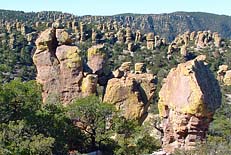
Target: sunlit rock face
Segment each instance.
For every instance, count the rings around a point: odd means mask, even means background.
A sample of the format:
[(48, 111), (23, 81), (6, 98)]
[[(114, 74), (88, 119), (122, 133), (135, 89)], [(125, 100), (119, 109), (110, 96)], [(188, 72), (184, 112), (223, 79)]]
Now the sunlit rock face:
[(147, 112), (155, 90), (155, 81), (156, 77), (152, 74), (145, 73), (144, 68), (138, 65), (142, 63), (136, 64), (136, 73), (130, 73), (129, 66), (132, 64), (128, 62), (125, 62), (117, 70), (113, 72), (114, 76), (114, 78), (110, 79), (108, 82), (105, 93), (104, 98), (104, 102), (107, 102), (115, 105), (118, 110), (120, 110), (123, 116), (128, 119), (131, 119), (138, 120), (141, 124), (147, 116), (148, 112)]
[(206, 132), (212, 119), (213, 115), (215, 111), (221, 104), (221, 94), (219, 86), (217, 81), (212, 73), (209, 69), (204, 62), (205, 56), (201, 55), (193, 60), (178, 65), (177, 68), (173, 68), (168, 75), (159, 93), (159, 97), (160, 97), (158, 105), (159, 109), (159, 113), (163, 120), (162, 122), (164, 135), (163, 139), (163, 147), (166, 152), (173, 152), (175, 148), (186, 149), (192, 149), (196, 144), (196, 142), (204, 140), (206, 136)]
[(37, 70), (37, 74), (36, 81), (42, 85), (42, 91), (43, 101), (46, 102), (48, 98), (57, 98), (61, 102), (65, 104), (69, 103), (74, 99), (96, 93), (97, 75), (89, 75), (84, 78), (83, 69), (83, 63), (80, 54), (80, 50), (75, 46), (71, 46), (69, 45), (71, 42), (68, 36), (68, 34), (65, 30), (61, 29), (50, 28), (41, 33), (39, 37), (36, 41), (36, 45), (37, 49), (33, 57), (34, 64), (36, 65)]

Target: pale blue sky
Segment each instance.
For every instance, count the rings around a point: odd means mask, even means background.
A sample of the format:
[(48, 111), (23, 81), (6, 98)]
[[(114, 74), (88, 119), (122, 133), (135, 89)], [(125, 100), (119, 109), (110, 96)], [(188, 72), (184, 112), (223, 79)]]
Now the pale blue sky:
[(34, 11), (34, 12), (41, 11), (60, 11), (65, 12), (72, 13), (76, 15), (112, 15), (122, 13), (150, 13), (154, 14), (163, 13), (169, 13), (177, 11), (182, 11), (195, 12), (199, 11), (202, 12), (206, 12), (220, 14), (231, 15), (231, 0), (1, 0), (0, 5), (0, 9), (18, 10), (23, 11), (29, 12)]

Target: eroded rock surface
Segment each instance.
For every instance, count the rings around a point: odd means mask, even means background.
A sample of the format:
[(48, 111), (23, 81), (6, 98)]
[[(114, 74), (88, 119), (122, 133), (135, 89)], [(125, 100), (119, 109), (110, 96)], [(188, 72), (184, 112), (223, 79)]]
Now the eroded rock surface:
[(113, 78), (109, 80), (106, 89), (104, 98), (104, 102), (107, 102), (115, 105), (117, 109), (121, 110), (124, 117), (128, 119), (134, 119), (139, 120), (140, 123), (142, 123), (146, 117), (148, 113), (147, 112), (150, 102), (154, 94), (155, 86), (155, 78), (152, 74), (144, 73), (140, 74), (136, 74), (130, 73), (128, 68), (129, 68), (130, 63), (128, 61), (125, 66), (125, 63), (116, 71), (122, 75), (120, 76), (115, 76), (118, 78)]
[(163, 149), (167, 152), (173, 152), (175, 148), (184, 149), (192, 149), (196, 144), (196, 142), (204, 140), (210, 123), (213, 115), (216, 109), (220, 106), (221, 102), (221, 94), (219, 86), (217, 81), (209, 69), (204, 63), (205, 56), (200, 56), (195, 59), (178, 65), (178, 67), (171, 70), (166, 79), (159, 93), (159, 97), (160, 97), (158, 105), (160, 115), (163, 119), (163, 130), (164, 134), (163, 141)]
[[(33, 57), (33, 60), (36, 66), (37, 70), (37, 80), (42, 86), (42, 93), (44, 103), (47, 99), (55, 97), (65, 104), (69, 103), (74, 99), (84, 96), (96, 93), (96, 85), (94, 85), (95, 79), (88, 76), (86, 77), (86, 81), (83, 73), (83, 65), (82, 60), (80, 56), (79, 50), (76, 46), (62, 45), (68, 43), (69, 44), (68, 34), (64, 30), (52, 28), (50, 28), (41, 33), (40, 37), (36, 41), (36, 45), (37, 49)], [(82, 90), (82, 84), (84, 80), (84, 84), (89, 88)], [(92, 83), (88, 81), (93, 80)], [(60, 42), (61, 46), (58, 46)]]

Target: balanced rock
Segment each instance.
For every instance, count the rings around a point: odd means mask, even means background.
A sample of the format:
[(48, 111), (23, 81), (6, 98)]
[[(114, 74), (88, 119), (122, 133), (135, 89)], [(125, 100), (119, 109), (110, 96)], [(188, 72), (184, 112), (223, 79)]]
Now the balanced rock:
[(97, 45), (95, 46), (94, 46), (88, 49), (88, 61), (87, 63), (89, 67), (92, 71), (95, 75), (95, 73), (100, 74), (104, 68), (106, 64), (107, 60), (107, 55), (104, 45)]
[(191, 149), (195, 147), (197, 141), (204, 140), (210, 123), (212, 121), (212, 117), (215, 111), (221, 104), (221, 94), (219, 86), (217, 81), (212, 73), (209, 69), (204, 62), (205, 56), (201, 55), (203, 56), (199, 56), (193, 60), (178, 65), (177, 68), (173, 68), (168, 75), (159, 93), (160, 98), (158, 103), (159, 113), (162, 118), (162, 123), (164, 136), (162, 140), (163, 142), (163, 149), (167, 152), (173, 152), (175, 148), (182, 149)]

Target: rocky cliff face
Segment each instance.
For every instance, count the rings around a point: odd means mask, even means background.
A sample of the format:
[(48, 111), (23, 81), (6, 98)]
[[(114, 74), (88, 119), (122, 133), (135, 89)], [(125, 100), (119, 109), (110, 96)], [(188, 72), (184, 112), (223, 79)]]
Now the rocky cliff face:
[(221, 94), (218, 83), (208, 68), (204, 63), (205, 56), (199, 56), (195, 59), (178, 65), (178, 67), (171, 70), (166, 79), (159, 93), (160, 100), (158, 104), (160, 116), (163, 118), (163, 130), (164, 134), (163, 141), (163, 147), (166, 152), (173, 152), (175, 148), (186, 149), (191, 149), (195, 146), (197, 141), (201, 141), (205, 139), (206, 134), (213, 115), (216, 109), (220, 106), (221, 102)]

